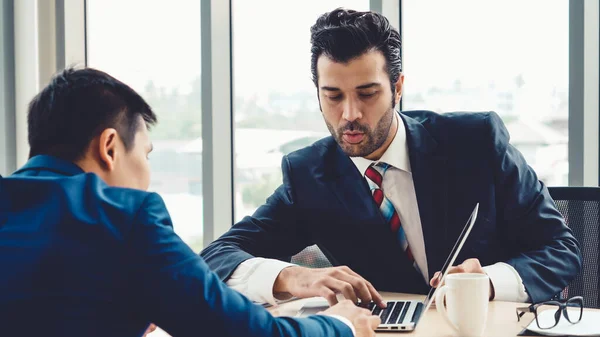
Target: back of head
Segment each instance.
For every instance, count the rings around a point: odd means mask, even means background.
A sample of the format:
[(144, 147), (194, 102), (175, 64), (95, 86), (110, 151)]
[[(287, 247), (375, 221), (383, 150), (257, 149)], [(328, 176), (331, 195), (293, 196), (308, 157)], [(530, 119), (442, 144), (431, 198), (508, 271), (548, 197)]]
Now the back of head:
[(30, 157), (43, 154), (53, 156), (70, 161), (75, 161), (83, 157), (91, 140), (107, 128), (112, 128), (116, 129), (126, 148), (132, 146), (141, 115), (148, 126), (156, 123), (156, 116), (148, 104), (132, 89), (124, 83), (101, 71), (89, 68), (76, 70), (71, 67), (55, 75), (50, 82), (30, 103), (28, 113), (28, 137), (30, 148)]
[(345, 63), (369, 51), (378, 50), (385, 56), (388, 75), (393, 88), (401, 73), (401, 41), (399, 32), (391, 26), (387, 18), (377, 12), (362, 12), (339, 8), (331, 12), (326, 13), (320, 16), (311, 28), (311, 71), (314, 84), (318, 87), (317, 59), (323, 54), (336, 62)]

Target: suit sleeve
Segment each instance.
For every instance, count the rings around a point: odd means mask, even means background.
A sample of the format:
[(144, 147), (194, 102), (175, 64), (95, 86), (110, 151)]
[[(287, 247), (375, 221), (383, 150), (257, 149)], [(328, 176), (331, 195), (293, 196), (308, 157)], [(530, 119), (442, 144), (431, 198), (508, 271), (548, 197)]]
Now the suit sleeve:
[(146, 199), (137, 217), (133, 230), (128, 236), (127, 257), (131, 259), (131, 297), (140, 316), (156, 324), (172, 335), (177, 336), (207, 335), (230, 336), (352, 336), (352, 330), (341, 321), (334, 318), (323, 316), (315, 316), (303, 319), (285, 318), (274, 318), (266, 309), (254, 304), (237, 292), (228, 288), (208, 267), (200, 256), (196, 254), (174, 233), (170, 217), (161, 198), (156, 194), (151, 194)]
[(309, 234), (300, 224), (302, 215), (297, 210), (294, 199), (291, 168), (286, 155), (282, 161), (283, 183), (252, 216), (247, 216), (237, 223), (227, 232), (203, 250), (201, 254), (209, 266), (224, 282), (229, 278), (240, 263), (254, 257), (275, 258), (288, 261), (291, 256), (296, 254), (306, 247), (313, 244)]
[(563, 289), (581, 270), (582, 262), (579, 245), (553, 202), (546, 186), (540, 181), (532, 168), (528, 166), (522, 154), (509, 143), (508, 132), (498, 115), (491, 113), (487, 121), (492, 134), (495, 171), (498, 224), (506, 229), (505, 234), (508, 246), (512, 247), (511, 257), (505, 262), (515, 268), (522, 279), (527, 292), (534, 303), (549, 299)]

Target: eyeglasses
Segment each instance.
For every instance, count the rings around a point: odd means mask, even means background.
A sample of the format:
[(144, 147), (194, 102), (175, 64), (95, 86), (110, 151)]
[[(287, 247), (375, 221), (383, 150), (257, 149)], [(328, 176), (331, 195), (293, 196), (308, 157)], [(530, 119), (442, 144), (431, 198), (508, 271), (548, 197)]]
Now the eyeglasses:
[[(517, 319), (520, 321), (521, 317), (527, 313), (534, 313), (537, 326), (541, 329), (551, 329), (557, 325), (562, 314), (571, 324), (579, 323), (582, 317), (583, 309), (583, 297), (577, 296), (569, 299), (549, 301), (533, 304), (527, 307), (516, 308)], [(538, 314), (546, 310), (555, 311), (554, 316), (554, 321), (550, 320), (544, 320), (542, 321), (538, 320)], [(568, 311), (567, 308), (576, 309)]]

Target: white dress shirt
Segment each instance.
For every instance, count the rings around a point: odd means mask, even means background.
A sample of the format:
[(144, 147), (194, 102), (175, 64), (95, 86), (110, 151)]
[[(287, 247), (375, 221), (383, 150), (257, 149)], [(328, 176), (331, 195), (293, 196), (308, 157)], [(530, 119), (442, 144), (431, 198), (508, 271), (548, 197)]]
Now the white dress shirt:
[[(384, 162), (392, 166), (386, 172), (383, 178), (382, 189), (386, 196), (392, 203), (397, 211), (413, 254), (414, 259), (422, 273), (425, 280), (429, 281), (426, 251), (410, 163), (406, 138), (406, 129), (400, 118), (396, 118), (398, 127), (397, 133), (389, 147), (378, 162)], [(275, 305), (277, 301), (273, 294), (273, 287), (276, 279), (282, 269), (294, 265), (277, 260), (258, 258), (252, 258), (241, 263), (227, 282), (227, 285), (243, 294), (253, 301)], [(483, 267), (494, 287), (496, 300), (518, 302), (527, 302), (529, 299), (519, 274), (513, 267), (503, 262)], [(360, 157), (351, 157), (351, 159), (363, 176), (366, 170), (373, 161)]]

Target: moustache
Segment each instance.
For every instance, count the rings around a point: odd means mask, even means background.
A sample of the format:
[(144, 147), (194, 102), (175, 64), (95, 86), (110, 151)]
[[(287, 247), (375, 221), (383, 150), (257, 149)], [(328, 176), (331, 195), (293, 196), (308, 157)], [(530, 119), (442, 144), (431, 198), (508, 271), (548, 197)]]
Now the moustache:
[(347, 123), (347, 124), (339, 128), (339, 133), (342, 134), (346, 131), (350, 131), (352, 132), (357, 131), (363, 133), (369, 133), (370, 130), (368, 126), (363, 125), (355, 121), (353, 122)]

